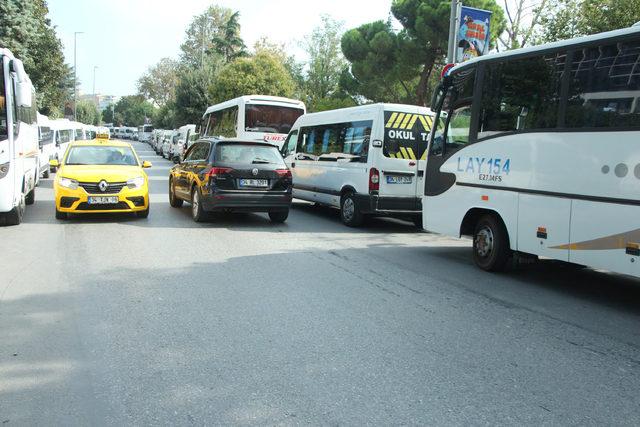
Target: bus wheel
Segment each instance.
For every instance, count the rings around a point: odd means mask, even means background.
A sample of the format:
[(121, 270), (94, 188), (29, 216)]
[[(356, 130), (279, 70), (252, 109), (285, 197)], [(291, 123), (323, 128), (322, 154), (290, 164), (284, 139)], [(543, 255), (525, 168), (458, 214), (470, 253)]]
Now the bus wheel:
[(508, 235), (504, 225), (496, 215), (490, 214), (482, 216), (476, 225), (473, 238), (473, 256), (475, 264), (480, 268), (486, 271), (504, 271), (511, 254)]
[(33, 188), (25, 197), (25, 204), (28, 205), (33, 205), (35, 202), (35, 188)]
[(22, 222), (25, 210), (25, 200), (24, 196), (22, 196), (18, 206), (14, 207), (12, 210), (5, 214), (5, 220), (6, 225), (18, 225)]
[(347, 193), (342, 196), (341, 201), (341, 207), (340, 211), (342, 222), (346, 225), (350, 227), (356, 227), (360, 226), (363, 222), (364, 217), (357, 204), (352, 193)]

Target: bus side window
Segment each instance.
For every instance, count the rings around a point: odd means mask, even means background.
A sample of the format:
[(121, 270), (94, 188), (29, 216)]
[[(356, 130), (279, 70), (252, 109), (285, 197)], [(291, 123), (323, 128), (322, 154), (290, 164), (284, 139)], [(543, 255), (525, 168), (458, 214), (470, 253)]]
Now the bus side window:
[(470, 139), (471, 109), (471, 105), (463, 105), (455, 108), (449, 115), (448, 126), (447, 130), (444, 150), (446, 155), (454, 152), (462, 148), (469, 143)]

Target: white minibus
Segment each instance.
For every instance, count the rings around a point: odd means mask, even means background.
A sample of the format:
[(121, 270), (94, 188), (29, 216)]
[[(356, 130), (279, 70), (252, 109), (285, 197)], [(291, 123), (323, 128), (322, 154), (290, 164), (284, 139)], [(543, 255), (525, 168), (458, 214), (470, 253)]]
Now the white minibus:
[[(75, 137), (75, 130), (73, 124), (67, 119), (58, 119), (54, 120), (49, 120), (49, 126), (53, 132), (54, 143), (56, 148), (55, 155), (55, 160), (60, 161), (63, 157), (67, 148), (74, 139)], [(55, 172), (55, 168), (51, 168), (51, 172)]]
[(47, 116), (37, 113), (38, 136), (39, 146), (39, 154), (38, 169), (40, 174), (45, 178), (49, 178), (50, 170), (49, 161), (55, 159), (55, 157), (57, 150), (54, 140), (54, 132), (50, 126), (50, 122)]
[(138, 139), (140, 142), (144, 142), (149, 143), (151, 139), (151, 138), (154, 128), (153, 126), (149, 124), (144, 124), (146, 125), (139, 126), (138, 129)]
[(452, 68), (437, 91), (434, 104), (439, 116), (446, 117), (446, 126), (433, 133), (429, 149), (423, 201), (425, 230), (454, 236), (467, 235), (473, 237), (473, 255), (476, 265), (487, 271), (502, 270), (514, 256), (530, 258), (544, 257), (640, 277), (640, 111), (634, 106), (640, 87), (640, 26), (480, 57)]
[(420, 224), (421, 218), (421, 199), (417, 191), (422, 185), (423, 178), (420, 172), (420, 165), (424, 164), (429, 133), (433, 125), (434, 114), (428, 108), (408, 105), (390, 104), (373, 104), (303, 115), (295, 123), (282, 148), (283, 156), (293, 175), (293, 197), (339, 208), (342, 220), (348, 226), (359, 226), (366, 215), (391, 216), (409, 218)]
[(14, 57), (8, 49), (0, 48), (0, 216), (4, 218), (4, 225), (17, 225), (22, 221), (26, 205), (33, 204), (35, 200), (35, 188), (39, 178), (38, 161), (38, 137), (36, 99), (34, 88), (20, 60)]
[(295, 120), (306, 112), (305, 104), (301, 101), (279, 97), (260, 95), (252, 95), (250, 96), (243, 96), (209, 107), (203, 116), (203, 121), (201, 127), (202, 136), (265, 141), (281, 147)]

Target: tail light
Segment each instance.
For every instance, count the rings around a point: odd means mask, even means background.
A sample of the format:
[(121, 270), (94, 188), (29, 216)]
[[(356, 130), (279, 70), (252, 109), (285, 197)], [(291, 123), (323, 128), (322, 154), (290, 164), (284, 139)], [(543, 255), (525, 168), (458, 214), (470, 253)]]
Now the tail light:
[(288, 169), (278, 169), (274, 171), (278, 174), (279, 178), (287, 178), (291, 179), (292, 178), (292, 174), (290, 170)]
[(205, 175), (210, 179), (214, 179), (220, 176), (221, 175), (231, 172), (233, 170), (232, 168), (214, 167)]
[(375, 168), (370, 168), (369, 175), (369, 190), (370, 192), (375, 191), (379, 191), (379, 186), (380, 178), (379, 171)]

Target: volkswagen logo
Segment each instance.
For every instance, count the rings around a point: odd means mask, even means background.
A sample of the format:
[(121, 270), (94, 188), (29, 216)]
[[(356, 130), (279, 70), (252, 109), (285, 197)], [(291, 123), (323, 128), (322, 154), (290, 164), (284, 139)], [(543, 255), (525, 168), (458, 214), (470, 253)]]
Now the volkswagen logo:
[(98, 188), (103, 192), (107, 191), (109, 185), (105, 180), (101, 180), (98, 184)]
[(259, 172), (257, 168), (255, 168), (252, 170), (252, 174), (255, 176), (257, 176)]

